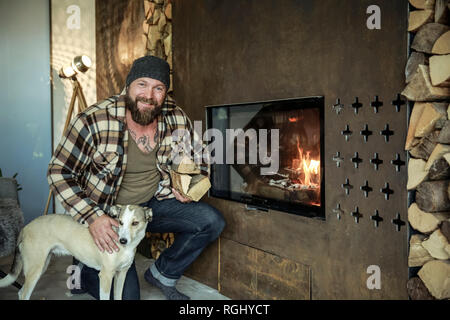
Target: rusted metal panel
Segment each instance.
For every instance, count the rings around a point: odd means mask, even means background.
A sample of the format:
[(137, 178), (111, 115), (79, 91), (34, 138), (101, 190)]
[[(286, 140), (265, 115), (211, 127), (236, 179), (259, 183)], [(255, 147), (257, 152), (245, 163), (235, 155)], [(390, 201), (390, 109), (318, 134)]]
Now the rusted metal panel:
[[(407, 222), (406, 155), (403, 149), (407, 126), (406, 105), (396, 108), (397, 95), (404, 88), (404, 71), (407, 49), (407, 1), (376, 1), (381, 13), (381, 29), (369, 30), (366, 23), (370, 15), (366, 10), (374, 3), (368, 0), (354, 1), (325, 0), (321, 1), (266, 0), (252, 1), (202, 1), (184, 0), (174, 2), (174, 66), (177, 71), (174, 78), (175, 97), (193, 119), (204, 120), (204, 106), (243, 102), (321, 95), (325, 97), (325, 189), (326, 221), (317, 221), (280, 212), (248, 212), (242, 204), (212, 198), (207, 201), (222, 211), (228, 223), (222, 237), (247, 245), (250, 251), (257, 249), (291, 260), (303, 263), (311, 267), (311, 299), (407, 299), (406, 282), (408, 277), (406, 225), (400, 225)], [(244, 264), (226, 260), (235, 259), (241, 262), (249, 259), (247, 250), (242, 249), (232, 254), (224, 253), (222, 263), (239, 269), (230, 271), (229, 279), (224, 273), (221, 279), (230, 294), (239, 294), (243, 285), (238, 280)], [(366, 282), (368, 277), (367, 268), (371, 265), (378, 265), (381, 271), (382, 289), (368, 289)], [(250, 281), (244, 287), (251, 292)], [(338, 113), (339, 103), (344, 108)], [(274, 266), (271, 273), (277, 274)]]
[(225, 239), (221, 239), (221, 263), (220, 282), (222, 294), (231, 296), (237, 299), (297, 299), (302, 300), (309, 299), (310, 295), (310, 281), (309, 267), (288, 259), (284, 258)]

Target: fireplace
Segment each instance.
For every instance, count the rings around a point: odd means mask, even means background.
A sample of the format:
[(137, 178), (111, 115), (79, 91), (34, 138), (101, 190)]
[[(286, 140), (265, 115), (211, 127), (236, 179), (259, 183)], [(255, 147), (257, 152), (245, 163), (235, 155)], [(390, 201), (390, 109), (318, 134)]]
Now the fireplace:
[(223, 105), (207, 106), (206, 111), (207, 127), (209, 134), (211, 157), (211, 186), (209, 196), (245, 203), (248, 209), (267, 210), (271, 209), (314, 218), (325, 219), (324, 170), (323, 160), (324, 148), (323, 120), (324, 104), (324, 97), (304, 97), (269, 101)]

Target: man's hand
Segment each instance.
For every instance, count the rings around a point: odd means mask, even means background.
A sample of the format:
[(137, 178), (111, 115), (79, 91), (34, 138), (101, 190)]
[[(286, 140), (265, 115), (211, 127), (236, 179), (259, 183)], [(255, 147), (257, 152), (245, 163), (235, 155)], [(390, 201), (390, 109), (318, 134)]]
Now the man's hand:
[(119, 251), (119, 248), (114, 241), (118, 242), (118, 236), (116, 232), (112, 228), (112, 226), (119, 227), (119, 223), (117, 221), (105, 214), (95, 220), (89, 227), (89, 231), (93, 238), (95, 243), (101, 252), (107, 251), (109, 254), (113, 253), (113, 250)]
[(186, 197), (185, 197), (175, 189), (173, 188), (172, 187), (172, 191), (175, 196), (175, 198), (179, 201), (183, 203), (188, 203), (192, 201), (192, 200)]

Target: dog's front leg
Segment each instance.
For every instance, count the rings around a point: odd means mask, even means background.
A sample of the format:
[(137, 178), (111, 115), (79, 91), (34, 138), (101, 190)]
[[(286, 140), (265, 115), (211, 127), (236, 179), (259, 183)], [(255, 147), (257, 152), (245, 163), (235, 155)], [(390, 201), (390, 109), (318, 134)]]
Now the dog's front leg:
[(115, 277), (114, 280), (114, 300), (122, 300), (122, 296), (125, 279), (129, 268), (125, 268), (117, 272)]
[(101, 269), (99, 273), (99, 280), (100, 286), (99, 291), (100, 300), (109, 300), (110, 298), (111, 287), (114, 275), (114, 272), (105, 269)]

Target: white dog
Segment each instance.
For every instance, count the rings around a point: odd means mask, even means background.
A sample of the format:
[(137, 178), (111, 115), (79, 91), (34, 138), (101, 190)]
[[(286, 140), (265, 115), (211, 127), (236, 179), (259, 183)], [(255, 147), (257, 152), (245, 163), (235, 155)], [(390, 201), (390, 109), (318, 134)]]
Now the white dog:
[(19, 276), (23, 268), (25, 279), (24, 285), (19, 292), (19, 300), (28, 300), (37, 282), (46, 269), (51, 257), (50, 253), (57, 255), (71, 255), (84, 264), (99, 271), (100, 285), (100, 300), (109, 300), (112, 281), (114, 277), (114, 300), (121, 300), (123, 287), (127, 271), (133, 262), (137, 246), (144, 237), (147, 224), (152, 218), (152, 209), (133, 205), (113, 206), (110, 213), (111, 217), (119, 219), (119, 227), (117, 231), (120, 244), (118, 244), (120, 250), (111, 254), (99, 250), (89, 232), (88, 228), (76, 222), (71, 216), (60, 214), (53, 214), (38, 217), (23, 228), (19, 236), (14, 259), (10, 274), (0, 280), (0, 287), (4, 287), (13, 283)]

